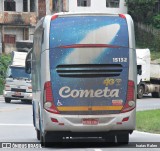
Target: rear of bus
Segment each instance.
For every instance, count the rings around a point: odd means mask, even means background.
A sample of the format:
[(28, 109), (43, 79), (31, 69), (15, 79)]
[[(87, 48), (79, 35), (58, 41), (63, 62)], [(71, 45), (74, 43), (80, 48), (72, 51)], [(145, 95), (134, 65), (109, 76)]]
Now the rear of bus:
[(50, 24), (49, 45), (49, 60), (50, 80), (44, 82), (44, 109), (43, 124), (44, 131), (50, 133), (56, 131), (63, 136), (72, 136), (72, 134), (89, 136), (93, 134), (98, 137), (101, 134), (107, 137), (108, 133), (117, 136), (117, 140), (121, 140), (124, 139), (127, 143), (128, 136), (135, 128), (136, 87), (136, 62), (134, 40), (134, 35), (133, 22), (129, 15), (116, 15), (82, 14), (59, 14), (52, 16)]

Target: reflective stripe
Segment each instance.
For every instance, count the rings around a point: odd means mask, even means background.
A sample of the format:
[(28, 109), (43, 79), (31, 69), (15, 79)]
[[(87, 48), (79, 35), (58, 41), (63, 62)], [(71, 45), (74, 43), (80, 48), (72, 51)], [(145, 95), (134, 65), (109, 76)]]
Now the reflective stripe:
[(71, 106), (60, 106), (62, 107), (57, 107), (59, 111), (97, 111), (112, 110), (122, 110), (123, 106), (95, 106), (91, 107), (87, 106), (77, 106), (79, 107)]

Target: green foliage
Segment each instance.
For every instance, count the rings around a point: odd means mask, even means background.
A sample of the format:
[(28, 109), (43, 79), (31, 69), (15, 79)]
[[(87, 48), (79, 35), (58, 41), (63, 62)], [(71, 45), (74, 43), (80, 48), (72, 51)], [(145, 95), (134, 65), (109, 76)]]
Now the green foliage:
[(140, 28), (137, 27), (137, 24), (135, 24), (135, 30), (136, 46), (138, 48), (149, 48), (151, 51), (151, 55), (152, 53), (151, 58), (152, 60), (159, 59), (160, 59), (160, 36), (158, 35), (153, 35), (152, 33), (148, 32), (145, 31)]
[[(136, 23), (139, 23), (146, 24), (153, 27), (154, 28), (160, 29), (160, 14), (157, 13), (155, 9), (157, 4), (157, 0), (125, 0), (127, 1), (128, 9), (129, 14), (131, 15), (136, 25)], [(135, 25), (136, 29), (135, 31), (136, 41), (136, 47), (139, 48), (148, 48), (152, 51), (158, 54), (160, 54), (160, 36), (158, 33), (156, 34), (151, 33), (151, 31), (143, 30), (141, 28), (137, 28)], [(151, 59), (155, 59), (160, 58), (160, 56), (156, 55), (158, 56), (151, 55), (154, 57)]]
[(138, 22), (142, 22), (148, 24), (152, 24), (153, 18), (153, 17), (155, 14), (154, 10), (155, 8), (156, 0), (127, 0), (128, 10), (129, 8), (129, 14), (133, 17), (134, 21)]
[(160, 126), (159, 128), (160, 122), (159, 118), (160, 116), (160, 110), (151, 110), (147, 111), (140, 111), (136, 113), (136, 129), (141, 131), (155, 133), (159, 133), (160, 135)]
[(135, 31), (136, 45), (137, 48), (150, 48), (150, 49), (154, 48), (154, 40), (155, 40), (153, 35), (151, 33), (145, 32), (143, 32), (145, 31), (139, 28), (138, 27), (136, 23), (135, 25)]
[(2, 54), (0, 57), (0, 93), (1, 95), (4, 87), (5, 74), (7, 69), (7, 68), (11, 61), (11, 55)]
[(156, 63), (160, 63), (160, 52), (154, 51), (155, 50), (151, 51), (151, 59), (155, 61)]
[(159, 30), (160, 28), (160, 14), (153, 16), (153, 23), (154, 27), (158, 28)]

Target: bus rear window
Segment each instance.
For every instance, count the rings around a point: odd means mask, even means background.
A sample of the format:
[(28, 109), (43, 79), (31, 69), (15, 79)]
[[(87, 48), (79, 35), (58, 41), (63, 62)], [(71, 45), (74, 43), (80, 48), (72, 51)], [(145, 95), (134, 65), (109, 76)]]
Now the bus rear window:
[(77, 44), (109, 44), (115, 46), (117, 46), (128, 47), (129, 43), (128, 33), (128, 29), (126, 19), (122, 18), (118, 16), (72, 16), (68, 17), (59, 17), (54, 20), (51, 21), (50, 32), (50, 49), (62, 46)]

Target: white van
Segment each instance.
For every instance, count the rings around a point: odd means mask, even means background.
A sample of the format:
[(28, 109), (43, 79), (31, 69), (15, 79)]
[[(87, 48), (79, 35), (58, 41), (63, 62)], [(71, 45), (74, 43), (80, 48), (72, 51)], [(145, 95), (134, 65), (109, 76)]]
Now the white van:
[[(137, 74), (134, 29), (133, 22), (130, 16), (121, 14), (119, 15), (87, 13), (58, 13), (53, 15), (45, 17), (38, 22), (34, 35), (34, 43), (32, 55), (32, 77), (33, 99), (33, 117), (34, 123), (37, 133), (37, 138), (41, 140), (42, 145), (46, 146), (50, 143), (58, 141), (62, 141), (66, 137), (102, 137), (107, 141), (109, 137), (110, 142), (128, 143), (129, 139), (129, 134), (131, 134), (135, 128), (136, 98), (136, 80)], [(30, 65), (26, 65), (26, 71), (30, 69)], [(29, 57), (27, 57), (26, 63), (29, 64)]]

